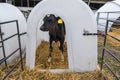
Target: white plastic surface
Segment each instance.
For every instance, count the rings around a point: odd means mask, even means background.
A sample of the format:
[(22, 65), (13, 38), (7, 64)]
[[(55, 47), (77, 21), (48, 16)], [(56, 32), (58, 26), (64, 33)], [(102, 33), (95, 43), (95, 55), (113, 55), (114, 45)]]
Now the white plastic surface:
[[(120, 16), (120, 0), (116, 0), (109, 2), (104, 5), (95, 13), (97, 19), (98, 12), (113, 12), (109, 14), (108, 19), (114, 19), (115, 20), (119, 18)], [(99, 19), (99, 24), (101, 24), (105, 26), (98, 25), (98, 30), (104, 31), (105, 29), (106, 24), (106, 20), (100, 19), (102, 20)], [(99, 16), (99, 18), (104, 18), (107, 19), (107, 13), (101, 13)], [(112, 22), (108, 25), (109, 29), (110, 29), (113, 23)], [(115, 12), (116, 12), (116, 13), (112, 13)], [(117, 12), (118, 12), (119, 13), (117, 13)]]
[(96, 33), (97, 31), (96, 22), (95, 17), (93, 13), (90, 9), (83, 1), (79, 0), (44, 0), (38, 4), (33, 9), (28, 19), (28, 29), (27, 34), (28, 32), (27, 39), (28, 37), (27, 42), (26, 61), (26, 65), (32, 69), (35, 65), (35, 58), (36, 48), (39, 43), (40, 45), (41, 40), (47, 40), (48, 42), (48, 34), (43, 32), (39, 30), (40, 27), (43, 22), (42, 20), (45, 16), (47, 14), (54, 14), (61, 17), (65, 23), (66, 31), (66, 38), (67, 42), (68, 54), (69, 70), (75, 71), (77, 72), (92, 71), (96, 69), (97, 65), (97, 36), (83, 36), (84, 30), (86, 30), (92, 33)]
[[(5, 3), (0, 3), (0, 23), (13, 20), (18, 20), (19, 27), (20, 33), (26, 32), (27, 24), (25, 19), (23, 15), (19, 10), (19, 8), (18, 10), (15, 6)], [(19, 47), (18, 42), (18, 36), (16, 36), (12, 38), (7, 40), (8, 41), (4, 41), (4, 44), (6, 56), (7, 56), (13, 52)], [(4, 33), (3, 38), (4, 39), (11, 36), (12, 35), (16, 33), (17, 33), (17, 29), (16, 24), (14, 21), (13, 23), (3, 24), (0, 25), (1, 27), (1, 32), (2, 32)], [(26, 39), (26, 36), (25, 35), (20, 37), (21, 39), (21, 44), (22, 42), (21, 48), (22, 46), (22, 51), (26, 50), (25, 49), (26, 41), (25, 43)], [(19, 56), (19, 51), (17, 51), (12, 57), (7, 60), (8, 63), (12, 62), (12, 60), (13, 60), (17, 57)], [(3, 52), (2, 48), (0, 48), (0, 59), (4, 58), (3, 57)], [(1, 37), (0, 39), (1, 41)], [(1, 46), (1, 42), (0, 45)]]

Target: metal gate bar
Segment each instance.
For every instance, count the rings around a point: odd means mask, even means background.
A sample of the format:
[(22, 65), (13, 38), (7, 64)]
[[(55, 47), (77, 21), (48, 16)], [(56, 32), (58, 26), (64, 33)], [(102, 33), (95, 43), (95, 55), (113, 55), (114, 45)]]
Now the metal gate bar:
[(111, 52), (111, 51), (106, 48), (104, 48), (107, 53), (113, 57), (114, 57), (114, 59), (120, 63), (120, 59)]
[(16, 53), (20, 48), (17, 49), (9, 55), (6, 57), (0, 60), (0, 64), (1, 64), (5, 61), (10, 57)]
[[(3, 44), (1, 47), (0, 45), (1, 48), (4, 47), (4, 40), (5, 41), (16, 36), (18, 36), (18, 40), (19, 48), (14, 51), (9, 55), (6, 57), (7, 56), (3, 56), (5, 57), (0, 60), (0, 64), (2, 64), (4, 62), (6, 62), (7, 65), (6, 59), (7, 60), (8, 59), (19, 50), (20, 52), (20, 61), (18, 61), (18, 63), (13, 66), (3, 78), (2, 80), (5, 80), (9, 75), (15, 68), (20, 62), (21, 64), (21, 68), (23, 71), (23, 65), (22, 56), (21, 45), (20, 36), (24, 35), (25, 34), (27, 33), (25, 32), (20, 34), (19, 29), (19, 27), (18, 20), (11, 20), (13, 21), (8, 21), (0, 23), (0, 36), (3, 36), (4, 33), (2, 33), (1, 28), (2, 26), (1, 25), (15, 22), (16, 24), (17, 29), (17, 33), (13, 34), (13, 35), (8, 37), (4, 39), (1, 37), (2, 38), (0, 42), (1, 43), (3, 43)], [(5, 50), (4, 48), (3, 54), (5, 55)]]
[(17, 35), (19, 34), (17, 33), (11, 36), (1, 40), (0, 43), (1, 43)]
[(20, 34), (19, 29), (18, 20), (16, 20), (17, 28), (18, 36), (19, 46), (20, 50), (20, 54), (21, 66), (22, 71), (23, 69), (23, 63), (21, 62), (23, 62), (22, 58), (22, 54), (21, 45)]
[(105, 66), (107, 67), (117, 80), (119, 80), (119, 78), (118, 77), (108, 64), (104, 62)]
[[(1, 48), (2, 46), (3, 54), (4, 58), (6, 58), (5, 50), (4, 46), (3, 37), (4, 36), (0, 35), (1, 40), (0, 43), (2, 44)], [(7, 68), (7, 61), (5, 59), (4, 63), (5, 61), (5, 65)], [(1, 23), (0, 26), (0, 32), (2, 35), (1, 27)]]
[(107, 35), (120, 42), (120, 38), (119, 40), (118, 38), (108, 34)]
[(21, 61), (20, 61), (12, 67), (4, 77), (2, 80), (5, 80), (14, 69), (18, 66)]
[(120, 79), (111, 68), (108, 64), (104, 61), (105, 51), (110, 55), (112, 56), (110, 57), (113, 57), (117, 62), (118, 60), (119, 65), (120, 63), (120, 59), (116, 56), (109, 50), (106, 48), (107, 36), (109, 36), (115, 40), (119, 41), (120, 43), (120, 39), (117, 38), (108, 34), (107, 35), (108, 27), (109, 22), (115, 22), (120, 23), (120, 21), (116, 20), (107, 20), (105, 31), (104, 41), (102, 54), (102, 58), (101, 67), (101, 71), (103, 69), (103, 65), (104, 63), (109, 70), (114, 76), (117, 80), (120, 80)]

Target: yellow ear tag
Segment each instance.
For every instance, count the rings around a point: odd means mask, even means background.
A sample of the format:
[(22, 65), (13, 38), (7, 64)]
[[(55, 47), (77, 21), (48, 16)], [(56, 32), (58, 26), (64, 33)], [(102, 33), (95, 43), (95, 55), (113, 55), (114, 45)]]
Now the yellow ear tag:
[(62, 19), (59, 19), (58, 22), (58, 24), (62, 24), (63, 23)]

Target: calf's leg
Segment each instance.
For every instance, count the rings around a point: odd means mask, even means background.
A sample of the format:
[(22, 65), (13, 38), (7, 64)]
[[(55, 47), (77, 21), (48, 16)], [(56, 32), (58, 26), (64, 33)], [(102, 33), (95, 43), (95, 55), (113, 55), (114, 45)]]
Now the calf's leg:
[(64, 51), (63, 47), (64, 41), (60, 41), (60, 48), (59, 48), (61, 52), (60, 55), (61, 53), (61, 60), (64, 61), (63, 51)]
[(50, 45), (49, 49), (50, 49), (49, 53), (48, 62), (51, 62), (52, 56), (53, 47), (52, 46), (52, 42), (53, 42), (51, 38), (50, 38), (49, 42), (50, 40)]

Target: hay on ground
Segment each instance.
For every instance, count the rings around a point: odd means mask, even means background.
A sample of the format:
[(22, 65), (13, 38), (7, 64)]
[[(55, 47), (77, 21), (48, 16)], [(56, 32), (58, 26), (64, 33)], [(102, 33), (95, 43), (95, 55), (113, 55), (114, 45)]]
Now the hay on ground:
[(64, 47), (64, 52), (63, 53), (64, 57), (64, 61), (61, 61), (61, 59), (59, 47), (58, 44), (60, 43), (54, 43), (53, 45), (52, 60), (49, 64), (48, 62), (48, 58), (50, 50), (49, 52), (49, 42), (43, 41), (42, 42), (38, 47), (36, 51), (36, 63), (35, 63), (37, 68), (44, 69), (68, 69), (68, 59), (67, 50), (67, 46), (65, 42)]
[[(49, 71), (44, 72), (40, 72), (39, 69), (64, 69), (68, 68), (67, 53), (67, 51), (66, 42), (64, 46), (65, 50), (64, 52), (65, 60), (64, 62), (61, 62), (61, 57), (60, 59), (59, 53), (58, 44), (54, 44), (53, 57), (52, 61), (51, 63), (47, 63), (47, 59), (49, 51), (49, 43), (47, 42), (42, 42), (40, 46), (37, 48), (36, 53), (36, 65), (35, 69), (31, 70), (30, 70), (27, 68), (26, 67), (22, 73), (21, 70), (21, 66), (19, 65), (16, 67), (14, 71), (10, 74), (6, 80), (15, 80), (19, 75), (19, 80), (104, 80), (104, 78), (103, 74), (105, 73), (107, 74), (104, 75), (108, 76), (108, 80), (114, 80), (112, 76), (107, 73), (106, 72), (102, 73), (102, 72), (97, 70), (92, 72), (81, 73), (73, 72), (55, 73), (47, 72)], [(4, 70), (3, 71), (4, 67), (5, 66), (0, 65), (0, 80), (4, 77), (7, 72), (17, 61), (16, 61), (12, 64), (8, 65), (8, 69)], [(25, 59), (23, 61), (25, 66)]]

